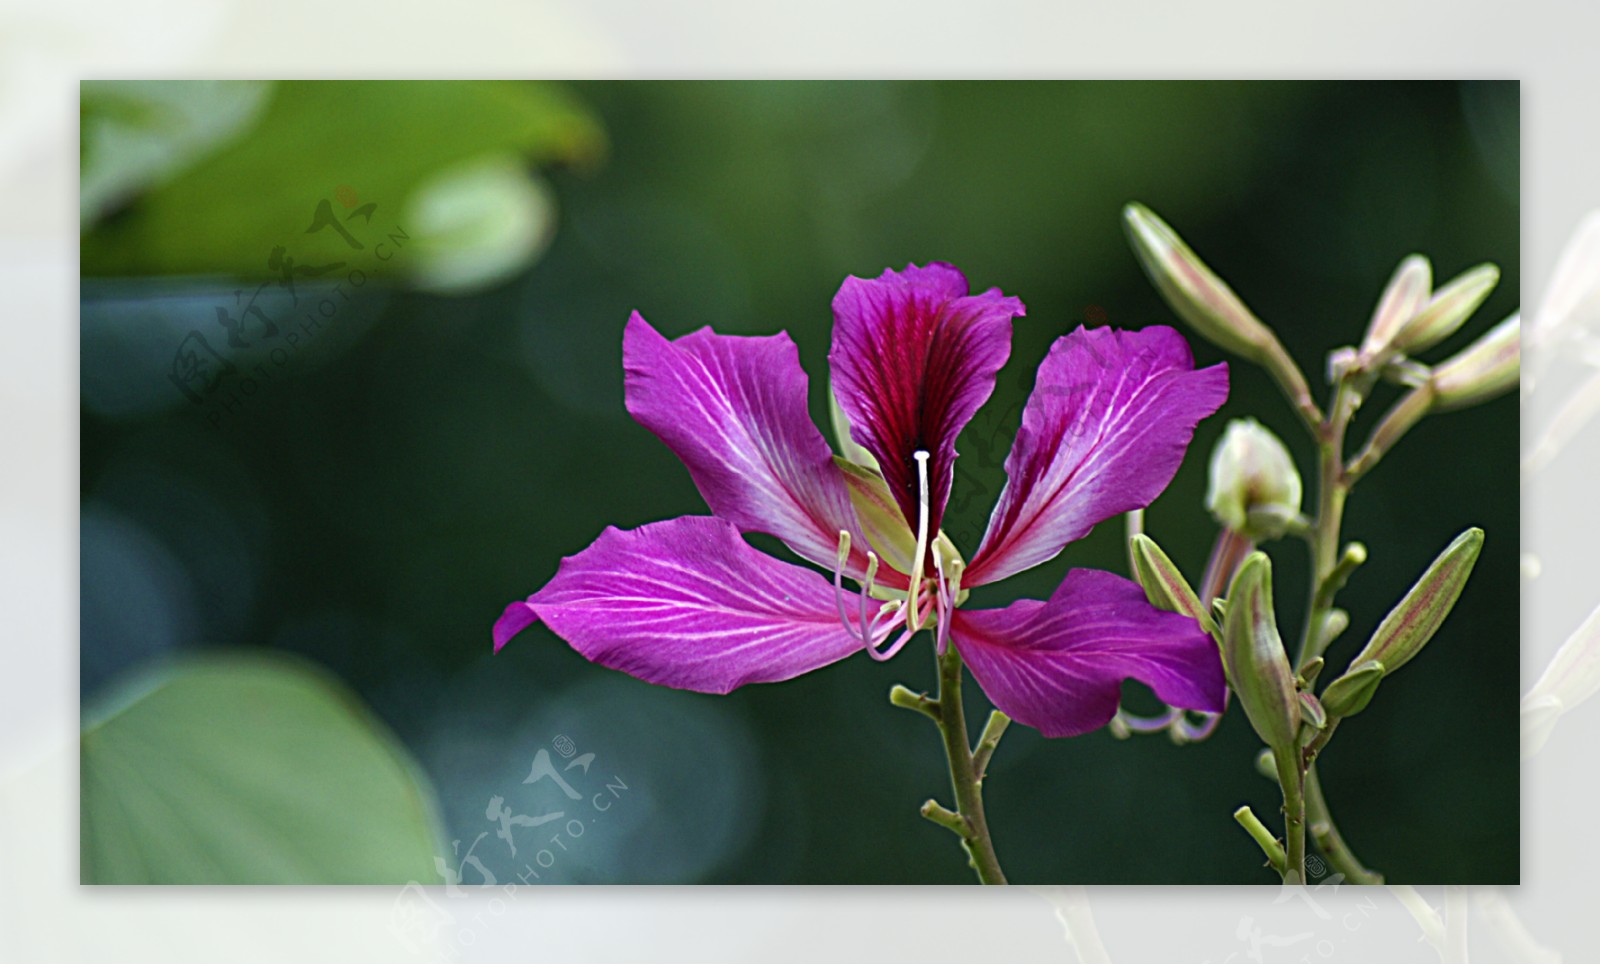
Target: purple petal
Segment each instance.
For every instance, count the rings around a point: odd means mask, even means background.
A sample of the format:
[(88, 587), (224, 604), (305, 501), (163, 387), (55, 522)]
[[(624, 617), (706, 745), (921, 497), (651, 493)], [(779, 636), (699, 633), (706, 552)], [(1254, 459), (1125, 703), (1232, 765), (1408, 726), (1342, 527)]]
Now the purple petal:
[(498, 653), (515, 636), (538, 620), (538, 615), (527, 602), (517, 601), (508, 605), (501, 616), (496, 622), (493, 629), (494, 652)]
[[(807, 413), (807, 377), (799, 363), (797, 349), (787, 334), (764, 337), (720, 336), (705, 328), (670, 343), (636, 312), (627, 323), (624, 338), (625, 394), (629, 414), (659, 437), (684, 463), (713, 513), (746, 532), (763, 532), (781, 539), (798, 555), (830, 570), (835, 566), (839, 531), (852, 532), (852, 554), (846, 573), (854, 577), (865, 572), (867, 540), (862, 536), (842, 473), (833, 461), (833, 452)], [(885, 583), (904, 587), (905, 581), (884, 570)]]
[(1001, 610), (957, 611), (951, 637), (981, 687), (998, 709), (1049, 737), (1071, 736), (1097, 729), (1111, 720), (1119, 706), (1121, 681), (1131, 677), (1149, 686), (1159, 698), (1172, 706), (1221, 713), (1226, 701), (1225, 680), (1217, 645), (1193, 618), (1152, 608), (1138, 584), (1104, 571), (1074, 569), (1047, 602), (1023, 600)]
[(923, 269), (913, 265), (901, 272), (887, 271), (874, 281), (848, 277), (833, 301), (835, 328), (830, 360), (833, 388), (851, 426), (852, 438), (876, 458), (890, 490), (912, 530), (917, 529), (920, 488), (914, 452), (929, 451), (930, 529), (937, 533), (952, 483), (956, 436), (993, 391), (996, 375), (1010, 353), (1011, 318), (1025, 314), (1023, 303), (995, 289), (969, 296), (966, 278), (950, 264), (934, 263)]
[(497, 650), (511, 634), (540, 619), (587, 659), (654, 684), (709, 693), (726, 693), (744, 684), (786, 680), (861, 651), (863, 645), (846, 631), (838, 616), (833, 587), (814, 571), (773, 559), (748, 545), (730, 522), (712, 517), (683, 517), (624, 531), (609, 527), (589, 548), (563, 560), (556, 577), (523, 604), (513, 604), (494, 628)]
[(1226, 398), (1229, 383), (1224, 363), (1196, 371), (1186, 341), (1172, 328), (1157, 326), (1138, 331), (1082, 328), (1057, 340), (1041, 365), (1014, 444), (1006, 462), (1008, 479), (964, 582), (968, 587), (996, 581), (1054, 557), (1067, 543), (1081, 538), (1104, 519), (1149, 505), (1168, 485), (1180, 464), (1198, 421), (1214, 412)]

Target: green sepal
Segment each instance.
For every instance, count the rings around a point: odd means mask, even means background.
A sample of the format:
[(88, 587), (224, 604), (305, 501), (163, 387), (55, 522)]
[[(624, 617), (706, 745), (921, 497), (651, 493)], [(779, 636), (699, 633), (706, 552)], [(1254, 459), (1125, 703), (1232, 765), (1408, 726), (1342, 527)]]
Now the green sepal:
[(1369, 660), (1354, 666), (1325, 689), (1321, 697), (1321, 703), (1327, 713), (1339, 718), (1352, 716), (1364, 709), (1370, 702), (1386, 672), (1384, 664), (1375, 660)]
[(912, 569), (916, 545), (916, 535), (910, 528), (881, 474), (836, 455), (834, 462), (842, 471), (853, 507), (870, 546), (884, 564), (904, 575)]

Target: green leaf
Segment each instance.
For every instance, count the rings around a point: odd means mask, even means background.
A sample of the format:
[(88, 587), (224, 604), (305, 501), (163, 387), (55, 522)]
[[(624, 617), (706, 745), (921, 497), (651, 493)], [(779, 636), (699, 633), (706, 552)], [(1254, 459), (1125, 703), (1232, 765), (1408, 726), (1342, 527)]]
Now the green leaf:
[(242, 132), (257, 118), (269, 98), (272, 82), (251, 80), (147, 81), (86, 81), (80, 87), (80, 225), (87, 226), (107, 215), (120, 204), (167, 179)]
[[(267, 261), (274, 248), (283, 246), (299, 267), (354, 262), (397, 229), (409, 233), (431, 253), (430, 259), (386, 259), (382, 267), (399, 275), (437, 271), (439, 254), (463, 225), (460, 219), (435, 215), (442, 228), (437, 238), (404, 221), (449, 188), (481, 200), (486, 191), (505, 196), (504, 178), (483, 176), (470, 162), (511, 156), (526, 169), (554, 162), (581, 163), (595, 160), (605, 149), (600, 125), (557, 86), (530, 82), (295, 81), (276, 84), (259, 120), (182, 171), (147, 189), (123, 212), (88, 229), (80, 249), (84, 276), (212, 274), (265, 279), (278, 277)], [(378, 207), (344, 226), (366, 247), (358, 252), (335, 230), (308, 231), (319, 202), (330, 201), (342, 223), (370, 203)], [(490, 224), (468, 234), (469, 247), (508, 227)], [(527, 235), (528, 216), (509, 226)], [(465, 220), (482, 222), (471, 204)], [(459, 279), (459, 268), (445, 273), (448, 281)]]
[(341, 684), (304, 664), (260, 655), (234, 653), (191, 659), (140, 678), (113, 706), (85, 724), (81, 737), (80, 881), (95, 884), (371, 884), (440, 883), (434, 856), (443, 853), (431, 787), (400, 744)]

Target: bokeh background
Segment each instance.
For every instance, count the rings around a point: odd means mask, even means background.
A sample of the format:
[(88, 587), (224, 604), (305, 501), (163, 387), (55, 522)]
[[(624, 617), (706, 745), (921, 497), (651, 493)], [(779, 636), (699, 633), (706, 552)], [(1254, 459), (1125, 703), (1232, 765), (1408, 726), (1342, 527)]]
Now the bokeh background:
[[(635, 307), (664, 332), (791, 333), (810, 374), (820, 423), (832, 294), (844, 276), (940, 258), (1028, 303), (995, 397), (964, 434), (948, 532), (969, 555), (981, 533), (1032, 373), (1052, 339), (1081, 323), (1137, 327), (1171, 320), (1122, 239), (1119, 208), (1136, 198), (1163, 215), (1281, 336), (1316, 385), (1328, 350), (1358, 340), (1384, 281), (1404, 254), (1426, 253), (1441, 279), (1489, 259), (1505, 276), (1479, 317), (1429, 357), (1442, 358), (1518, 307), (1518, 87), (1513, 83), (900, 83), (241, 84), (85, 85), (83, 90), (81, 683), (91, 717), (189, 656), (250, 647), (320, 665), (436, 801), (425, 819), (443, 864), (468, 884), (540, 870), (539, 882), (967, 882), (969, 874), (948, 834), (914, 815), (922, 799), (949, 795), (941, 749), (927, 721), (887, 706), (889, 685), (932, 686), (933, 662), (913, 649), (884, 666), (859, 658), (793, 682), (713, 697), (661, 690), (588, 664), (540, 627), (492, 657), (487, 630), (506, 602), (532, 592), (601, 530), (705, 510), (682, 466), (622, 409), (620, 329)], [(1331, 656), (1347, 659), (1429, 560), (1461, 529), (1479, 524), (1489, 535), (1471, 586), (1438, 640), (1336, 740), (1321, 764), (1325, 791), (1349, 841), (1393, 881), (1505, 883), (1517, 881), (1517, 406), (1512, 399), (1426, 421), (1356, 489), (1345, 530), (1372, 552), (1341, 598), (1353, 621)], [(1275, 787), (1252, 769), (1258, 742), (1236, 708), (1209, 742), (1177, 748), (1163, 738), (1047, 740), (1015, 727), (996, 756), (985, 792), (998, 850), (1014, 882), (1270, 883), (1231, 812), (1242, 803), (1274, 815)], [(1309, 477), (1312, 450), (1266, 376), (1236, 363), (1230, 402), (1200, 429), (1183, 470), (1147, 515), (1147, 527), (1181, 566), (1198, 575), (1215, 530), (1202, 508), (1206, 455), (1230, 416), (1253, 415), (1285, 437)], [(1119, 529), (1105, 525), (1047, 566), (973, 595), (979, 606), (1047, 595), (1070, 565), (1125, 570)], [(237, 368), (193, 402), (171, 380), (175, 352), (192, 329)], [(551, 844), (558, 823), (514, 829), (514, 858), (487, 812), (495, 796), (516, 815), (583, 809), (583, 834)], [(1304, 548), (1274, 543), (1281, 620), (1296, 628), (1303, 608)], [(523, 783), (541, 750), (561, 762), (560, 735), (593, 762), (567, 775), (586, 797), (574, 805), (553, 781)], [(282, 321), (329, 301), (336, 313), (289, 349), (243, 310), (255, 292), (263, 315)], [(297, 276), (292, 298), (268, 260), (281, 245), (304, 267), (347, 262), (339, 273)], [(321, 200), (364, 248), (308, 226)], [(362, 880), (356, 851), (314, 871), (323, 880)], [(312, 797), (286, 757), (276, 787)], [(243, 325), (244, 346), (229, 346), (218, 309)], [(1358, 422), (1358, 439), (1390, 400), (1379, 392)], [(366, 284), (332, 288), (354, 266)], [(1192, 339), (1202, 365), (1221, 355)]]

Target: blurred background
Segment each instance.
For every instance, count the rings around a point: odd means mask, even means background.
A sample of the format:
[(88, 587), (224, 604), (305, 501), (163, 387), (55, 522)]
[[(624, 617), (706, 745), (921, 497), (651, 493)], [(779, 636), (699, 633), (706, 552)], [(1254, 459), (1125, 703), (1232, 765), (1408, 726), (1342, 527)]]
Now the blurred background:
[[(931, 688), (934, 664), (915, 648), (884, 666), (859, 657), (800, 680), (714, 697), (663, 690), (588, 664), (541, 627), (492, 657), (488, 630), (504, 605), (535, 590), (602, 529), (706, 511), (685, 470), (622, 406), (621, 327), (634, 308), (670, 337), (709, 324), (726, 333), (790, 332), (813, 379), (812, 409), (822, 425), (831, 299), (842, 278), (939, 258), (1027, 302), (996, 395), (964, 434), (947, 531), (970, 557), (1004, 476), (1001, 466), (1036, 366), (1052, 340), (1079, 324), (1137, 327), (1172, 321), (1122, 238), (1120, 206), (1136, 198), (1158, 211), (1282, 338), (1318, 388), (1326, 351), (1358, 340), (1384, 283), (1406, 253), (1428, 254), (1440, 281), (1488, 259), (1504, 280), (1476, 319), (1427, 358), (1443, 358), (1518, 307), (1519, 90), (1515, 83), (291, 83), (85, 83), (82, 92), (82, 315), (81, 681), (86, 712), (84, 828), (108, 866), (160, 868), (168, 851), (187, 854), (194, 881), (219, 872), (189, 840), (139, 838), (140, 861), (92, 819), (91, 796), (117, 800), (152, 732), (214, 742), (208, 760), (258, 762), (244, 786), (304, 804), (325, 863), (290, 864), (276, 880), (932, 883), (970, 880), (949, 834), (914, 814), (927, 796), (949, 797), (942, 750), (927, 721), (886, 704), (891, 683)], [(1325, 793), (1352, 847), (1395, 882), (1512, 883), (1518, 879), (1517, 403), (1512, 398), (1423, 422), (1354, 492), (1344, 531), (1371, 551), (1341, 598), (1352, 624), (1329, 657), (1346, 660), (1438, 551), (1468, 525), (1488, 531), (1474, 580), (1438, 640), (1363, 713), (1345, 724), (1321, 764)], [(1093, 735), (1054, 742), (1014, 727), (984, 786), (997, 848), (1013, 882), (1271, 883), (1231, 811), (1277, 812), (1276, 788), (1252, 768), (1258, 741), (1236, 708), (1205, 744)], [(1216, 530), (1202, 508), (1206, 457), (1230, 417), (1253, 415), (1288, 441), (1309, 481), (1313, 450), (1265, 374), (1236, 362), (1228, 404), (1200, 428), (1180, 475), (1146, 516), (1148, 531), (1197, 579)], [(399, 765), (316, 769), (330, 785), (313, 785), (296, 755), (334, 746), (241, 710), (263, 690), (215, 685), (218, 658), (246, 674), (274, 664), (347, 711), (349, 758)], [(1043, 568), (973, 594), (975, 606), (1048, 595), (1070, 565), (1126, 571), (1119, 527), (1104, 526)], [(1300, 543), (1272, 543), (1282, 623), (1300, 624), (1306, 566)], [(181, 678), (216, 725), (176, 728), (148, 705)], [(296, 827), (263, 813), (257, 847), (272, 852)], [(382, 787), (415, 786), (404, 815), (384, 814)], [(359, 848), (353, 837), (380, 817), (406, 829)], [(97, 741), (134, 705), (145, 732)], [(420, 859), (367, 865), (402, 836)], [(1362, 439), (1393, 391), (1371, 399), (1352, 436)], [(1130, 684), (1129, 706), (1150, 711), (1150, 694)], [(226, 848), (238, 825), (221, 821), (213, 840)], [(1201, 365), (1221, 354), (1191, 338)]]

